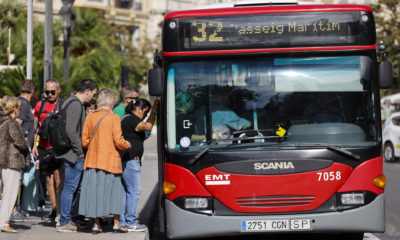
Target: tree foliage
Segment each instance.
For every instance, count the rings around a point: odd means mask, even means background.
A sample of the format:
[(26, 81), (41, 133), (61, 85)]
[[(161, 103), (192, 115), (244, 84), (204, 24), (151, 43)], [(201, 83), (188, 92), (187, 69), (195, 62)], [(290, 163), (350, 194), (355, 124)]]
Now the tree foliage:
[[(375, 18), (377, 31), (377, 42), (383, 41), (386, 47), (386, 50), (388, 54), (388, 60), (392, 62), (393, 66), (393, 72), (395, 79), (399, 77), (400, 41), (400, 2), (397, 0), (378, 0), (372, 7), (374, 11)], [(399, 84), (398, 80), (396, 86)]]
[[(24, 47), (24, 39), (26, 41), (26, 20), (26, 8), (12, 0), (5, 0), (0, 5), (0, 65), (8, 65), (8, 54), (7, 49), (9, 42), (8, 33), (8, 29), (12, 29), (11, 48), (11, 53), (15, 54), (15, 58), (14, 63), (18, 62), (22, 58), (26, 58), (26, 47)], [(25, 78), (23, 70), (22, 68), (14, 70), (8, 69), (0, 72), (0, 96), (7, 94), (10, 95), (14, 95), (19, 92), (19, 82)]]
[[(91, 11), (76, 9), (76, 22), (71, 39), (71, 57), (70, 61), (71, 65), (71, 75), (70, 80), (73, 86), (77, 85), (80, 79), (85, 78), (92, 78), (96, 80), (100, 88), (109, 88), (118, 89), (119, 85), (122, 60), (117, 52), (114, 50), (109, 38), (111, 27), (100, 19), (98, 13)], [(59, 49), (61, 54), (63, 51), (62, 42), (60, 42)]]
[[(102, 13), (86, 9), (74, 8), (76, 18), (70, 41), (70, 79), (63, 79), (63, 56), (64, 52), (63, 39), (63, 33), (59, 19), (54, 19), (53, 65), (53, 76), (61, 81), (62, 95), (67, 98), (82, 78), (91, 78), (95, 79), (100, 88), (107, 88), (118, 90), (120, 86), (122, 66), (128, 66), (130, 71), (130, 83), (138, 87), (145, 82), (146, 73), (151, 64), (147, 56), (152, 50), (148, 42), (140, 51), (133, 46), (130, 27), (112, 25), (104, 20)], [(13, 33), (11, 52), (16, 55), (12, 64), (20, 66), (18, 70), (8, 70), (0, 72), (0, 97), (6, 94), (17, 94), (19, 90), (19, 83), (25, 79), (26, 59), (26, 7), (11, 0), (7, 0), (0, 3), (0, 65), (7, 65), (7, 53), (8, 35), (5, 29), (11, 25)], [(44, 23), (34, 20), (33, 51), (33, 78), (37, 87), (37, 97), (39, 97), (43, 84), (44, 52)]]

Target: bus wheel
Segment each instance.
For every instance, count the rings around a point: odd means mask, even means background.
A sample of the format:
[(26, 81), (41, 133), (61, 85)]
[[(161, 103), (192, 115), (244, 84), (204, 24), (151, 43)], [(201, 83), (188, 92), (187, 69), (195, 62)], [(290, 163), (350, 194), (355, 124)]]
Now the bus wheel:
[(389, 142), (385, 144), (384, 148), (383, 157), (384, 155), (384, 160), (388, 162), (394, 162), (395, 158), (394, 154), (394, 150), (393, 145)]
[(340, 239), (343, 240), (363, 240), (364, 236), (364, 233), (347, 233), (345, 234), (341, 234)]

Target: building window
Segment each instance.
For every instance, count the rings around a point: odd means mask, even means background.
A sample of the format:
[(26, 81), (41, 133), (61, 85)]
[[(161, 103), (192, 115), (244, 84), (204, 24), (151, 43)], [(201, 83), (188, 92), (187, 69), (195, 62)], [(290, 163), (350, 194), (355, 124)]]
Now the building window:
[(116, 0), (115, 2), (115, 6), (118, 8), (129, 9), (132, 7), (133, 1), (134, 0)]
[(134, 8), (134, 10), (139, 11), (143, 10), (142, 9), (142, 5), (141, 0), (134, 0), (133, 6)]
[(139, 50), (140, 33), (140, 30), (138, 26), (133, 26), (129, 28), (129, 29), (131, 36), (131, 42), (134, 47), (138, 50)]
[(138, 26), (126, 26), (128, 27), (123, 27), (115, 32), (115, 36), (116, 38), (121, 40), (120, 51), (122, 52), (129, 51), (129, 48), (125, 47), (129, 44), (129, 41), (132, 46), (136, 48), (137, 52), (139, 50), (140, 32), (140, 30)]

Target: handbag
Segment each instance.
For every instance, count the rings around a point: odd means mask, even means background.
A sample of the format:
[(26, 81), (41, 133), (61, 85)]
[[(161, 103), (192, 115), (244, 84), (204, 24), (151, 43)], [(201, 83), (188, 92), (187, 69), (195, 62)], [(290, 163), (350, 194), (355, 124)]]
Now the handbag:
[(31, 161), (30, 161), (33, 165), (27, 168), (22, 171), (22, 184), (26, 187), (31, 183), (34, 178), (37, 164), (32, 153), (30, 146), (29, 147), (29, 157)]
[(38, 210), (38, 206), (40, 189), (39, 175), (38, 171), (33, 171), (32, 179), (28, 185), (23, 188), (21, 203), (21, 208), (27, 211), (36, 211)]
[(35, 170), (36, 166), (35, 165), (27, 169), (23, 170), (22, 175), (22, 184), (26, 187), (31, 183), (34, 178), (35, 173), (36, 169)]

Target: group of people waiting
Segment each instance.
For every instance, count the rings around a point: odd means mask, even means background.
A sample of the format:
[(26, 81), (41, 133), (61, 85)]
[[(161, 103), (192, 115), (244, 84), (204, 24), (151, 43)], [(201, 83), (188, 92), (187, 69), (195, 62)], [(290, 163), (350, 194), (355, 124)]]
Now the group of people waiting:
[[(32, 79), (21, 82), (20, 97), (4, 96), (0, 101), (2, 113), (0, 117), (0, 187), (1, 194), (0, 211), (0, 231), (13, 233), (18, 232), (9, 225), (15, 218), (24, 217), (15, 206), (21, 183), (21, 171), (29, 166), (31, 155), (39, 161), (38, 167), (41, 181), (40, 186), (41, 192), (48, 193), (53, 211), (42, 219), (55, 220), (57, 232), (77, 232), (77, 221), (93, 222), (92, 233), (102, 233), (101, 218), (114, 215), (113, 231), (120, 233), (131, 231), (144, 231), (147, 227), (139, 223), (136, 214), (136, 208), (141, 190), (140, 174), (142, 157), (144, 152), (143, 143), (146, 138), (145, 132), (153, 128), (159, 100), (155, 100), (153, 107), (146, 99), (139, 98), (138, 90), (131, 86), (122, 87), (120, 102), (117, 106), (118, 97), (113, 90), (105, 89), (100, 91), (94, 79), (81, 79), (76, 92), (64, 101), (60, 96), (61, 88), (58, 79), (50, 79), (45, 82), (43, 97), (32, 109), (30, 103), (36, 90)], [(61, 153), (54, 150), (46, 134), (46, 118), (61, 111), (65, 114), (65, 130), (70, 144), (69, 148)], [(22, 187), (20, 198), (33, 198)], [(38, 207), (44, 207), (44, 193), (38, 201)], [(97, 101), (93, 99), (98, 92)]]

